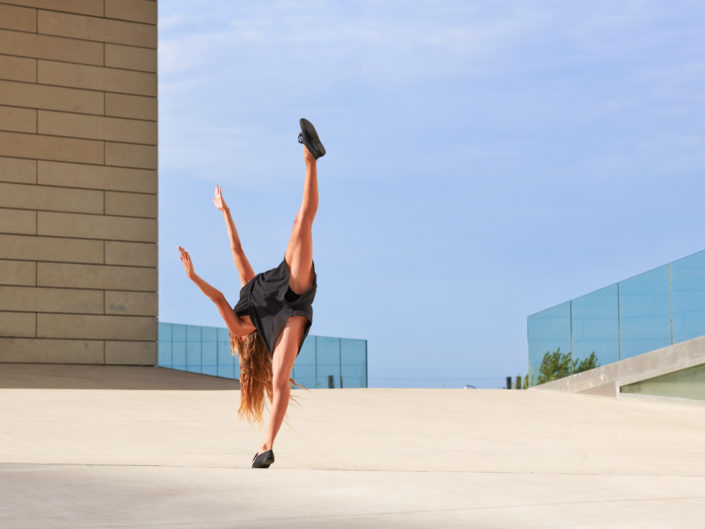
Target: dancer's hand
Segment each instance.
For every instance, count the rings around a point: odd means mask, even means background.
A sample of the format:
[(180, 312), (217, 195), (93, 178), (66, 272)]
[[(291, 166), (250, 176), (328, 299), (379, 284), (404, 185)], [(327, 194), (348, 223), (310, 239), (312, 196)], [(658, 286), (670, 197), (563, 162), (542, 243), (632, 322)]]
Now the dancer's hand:
[(215, 207), (220, 211), (224, 211), (228, 209), (227, 205), (223, 199), (221, 190), (219, 185), (216, 185), (215, 192), (215, 196), (213, 200)]
[(187, 251), (179, 246), (180, 254), (180, 259), (183, 263), (187, 275), (191, 280), (195, 275), (195, 273), (191, 259)]

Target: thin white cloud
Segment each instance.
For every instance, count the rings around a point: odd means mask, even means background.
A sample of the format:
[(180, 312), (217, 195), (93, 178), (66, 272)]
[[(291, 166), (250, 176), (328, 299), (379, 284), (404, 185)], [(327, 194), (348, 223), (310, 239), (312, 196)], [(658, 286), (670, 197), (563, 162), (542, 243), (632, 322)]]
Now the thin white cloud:
[[(353, 121), (367, 105), (377, 109), (379, 121), (386, 111), (398, 116), (429, 115), (447, 105), (458, 106), (460, 116), (474, 106), (472, 99), (485, 102), (472, 115), (501, 143), (483, 147), (489, 152), (523, 146), (520, 152), (542, 151), (556, 134), (566, 140), (600, 127), (606, 150), (611, 148), (607, 139), (631, 134), (633, 116), (661, 114), (688, 118), (688, 108), (703, 102), (704, 67), (697, 45), (703, 23), (679, 20), (678, 5), (639, 1), (616, 4), (605, 1), (587, 4), (505, 2), (501, 3), (431, 2), (278, 2), (246, 3), (213, 2), (206, 11), (181, 2), (188, 15), (166, 12), (160, 34), (160, 96), (163, 109), (174, 112), (173, 125), (165, 130), (163, 119), (160, 140), (163, 166), (187, 166), (187, 153), (198, 160), (199, 173), (211, 174), (232, 149), (253, 149), (250, 138), (237, 145), (220, 139), (229, 122), (246, 122), (259, 113), (263, 135), (274, 134), (266, 125), (269, 115), (285, 116), (292, 107), (302, 108), (310, 98), (325, 104), (328, 111)], [(621, 155), (596, 154), (592, 164), (616, 167), (615, 160), (626, 163)], [(180, 130), (199, 130), (200, 140), (190, 144), (180, 141)], [(448, 149), (460, 154), (466, 147), (449, 143)], [(438, 100), (437, 88), (443, 86), (447, 100)], [(662, 18), (675, 20), (670, 26), (658, 23)], [(500, 139), (509, 130), (516, 139)]]
[(210, 24), (212, 17), (194, 19), (191, 31), (181, 24), (180, 31), (163, 32), (160, 42), (160, 74), (164, 76), (189, 72), (216, 64), (235, 65), (242, 56), (259, 55), (269, 65), (294, 69), (302, 61), (311, 61), (323, 69), (326, 75), (345, 77), (349, 67), (357, 67), (355, 75), (365, 74), (371, 78), (394, 71), (392, 78), (403, 82), (437, 73), (452, 73), (462, 66), (471, 68), (473, 61), (487, 61), (540, 25), (543, 18), (538, 11), (511, 9), (498, 16), (471, 12), (461, 6), (453, 10), (448, 8), (441, 14), (422, 19), (405, 15), (405, 5), (391, 7), (380, 3), (376, 8), (367, 7), (355, 16), (342, 16), (334, 10), (308, 12), (300, 6), (278, 9), (274, 18), (266, 6), (245, 16), (232, 17)]

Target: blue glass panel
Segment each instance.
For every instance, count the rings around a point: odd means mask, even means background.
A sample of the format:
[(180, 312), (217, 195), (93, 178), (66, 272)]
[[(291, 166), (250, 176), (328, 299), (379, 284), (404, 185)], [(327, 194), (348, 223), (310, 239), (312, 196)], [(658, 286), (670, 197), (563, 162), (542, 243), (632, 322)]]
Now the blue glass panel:
[[(229, 331), (225, 328), (217, 328), (217, 342), (218, 366), (217, 375), (223, 377), (239, 379), (239, 364), (231, 353), (230, 344)], [(236, 350), (233, 354), (237, 355)]]
[(202, 374), (217, 375), (218, 368), (217, 361), (217, 328), (213, 327), (202, 327), (202, 347), (201, 352), (202, 370)]
[(529, 373), (531, 384), (535, 384), (543, 357), (547, 353), (552, 353), (559, 349), (563, 353), (571, 353), (571, 341), (570, 302), (566, 302), (527, 317), (527, 328), (529, 351)]
[(619, 286), (620, 338), (620, 358), (624, 359), (667, 346), (671, 344), (670, 311), (669, 278), (669, 266), (666, 265), (621, 282)]
[(341, 362), (342, 388), (367, 387), (366, 378), (366, 355), (367, 345), (365, 340), (347, 339), (341, 339)]
[(573, 361), (579, 361), (588, 357), (594, 352), (598, 360), (598, 365), (604, 365), (618, 360), (619, 355), (618, 332), (618, 316), (617, 283), (572, 300), (572, 331)]
[(673, 338), (675, 343), (705, 335), (705, 250), (695, 254), (673, 262), (671, 272), (673, 315)]
[(168, 323), (160, 322), (158, 324), (158, 366), (172, 368), (172, 346), (171, 342), (172, 338), (172, 325)]
[[(229, 333), (226, 328), (174, 324), (159, 322), (159, 347), (160, 363), (166, 367), (228, 378), (239, 378), (239, 359), (236, 352), (231, 355)], [(308, 335), (294, 365), (292, 375), (298, 383), (310, 388), (327, 388), (331, 376), (334, 387), (363, 387), (367, 387), (367, 340), (342, 339), (330, 337), (319, 337)], [(341, 359), (344, 349), (346, 358), (345, 373), (341, 366)]]
[(369, 381), (368, 377), (369, 373), (368, 349), (368, 344), (367, 340), (361, 340), (365, 342), (364, 343), (364, 364), (363, 362), (364, 368), (364, 374), (363, 387), (368, 387)]
[(332, 388), (340, 387), (340, 362), (341, 350), (339, 338), (326, 337), (316, 336), (317, 362), (317, 370), (316, 387), (321, 388)]
[(186, 370), (186, 325), (180, 324), (172, 324), (172, 369)]
[(186, 370), (192, 372), (201, 373), (202, 366), (201, 357), (201, 344), (202, 328), (197, 326), (189, 325), (187, 327), (187, 333)]
[(171, 334), (172, 324), (164, 322), (158, 322), (158, 341), (162, 341), (170, 343), (172, 338)]
[(292, 376), (296, 382), (310, 389), (316, 387), (316, 353), (315, 336), (309, 335), (305, 340), (301, 350), (295, 361)]

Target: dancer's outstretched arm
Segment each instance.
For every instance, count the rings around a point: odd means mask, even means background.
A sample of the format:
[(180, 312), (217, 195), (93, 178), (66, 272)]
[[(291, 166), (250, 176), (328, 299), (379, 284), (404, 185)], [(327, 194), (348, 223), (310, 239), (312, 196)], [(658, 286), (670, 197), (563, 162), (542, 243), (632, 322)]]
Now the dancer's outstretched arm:
[(215, 195), (213, 201), (217, 209), (223, 213), (229, 237), (231, 249), (235, 263), (240, 275), (242, 285), (246, 284), (255, 274), (243, 250), (233, 221), (229, 209), (222, 196), (220, 186), (216, 184)]
[(206, 295), (215, 303), (230, 332), (235, 336), (243, 336), (255, 330), (254, 326), (235, 314), (223, 294), (196, 274), (188, 252), (181, 247), (179, 248), (181, 254), (180, 258), (184, 265), (187, 275), (201, 290)]

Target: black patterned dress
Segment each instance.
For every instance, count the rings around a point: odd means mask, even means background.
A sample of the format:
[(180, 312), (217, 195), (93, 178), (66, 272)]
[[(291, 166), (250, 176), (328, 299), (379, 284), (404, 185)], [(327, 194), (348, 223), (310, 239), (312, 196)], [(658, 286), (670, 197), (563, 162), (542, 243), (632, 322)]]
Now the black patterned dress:
[(259, 333), (271, 356), (277, 340), (284, 328), (289, 317), (299, 315), (306, 316), (307, 324), (297, 352), (297, 357), (311, 326), (313, 314), (312, 305), (317, 289), (317, 277), (313, 263), (314, 278), (312, 287), (306, 291), (300, 294), (294, 292), (289, 288), (290, 270), (288, 263), (283, 259), (279, 266), (256, 275), (240, 289), (240, 299), (233, 309), (238, 316), (248, 315)]

